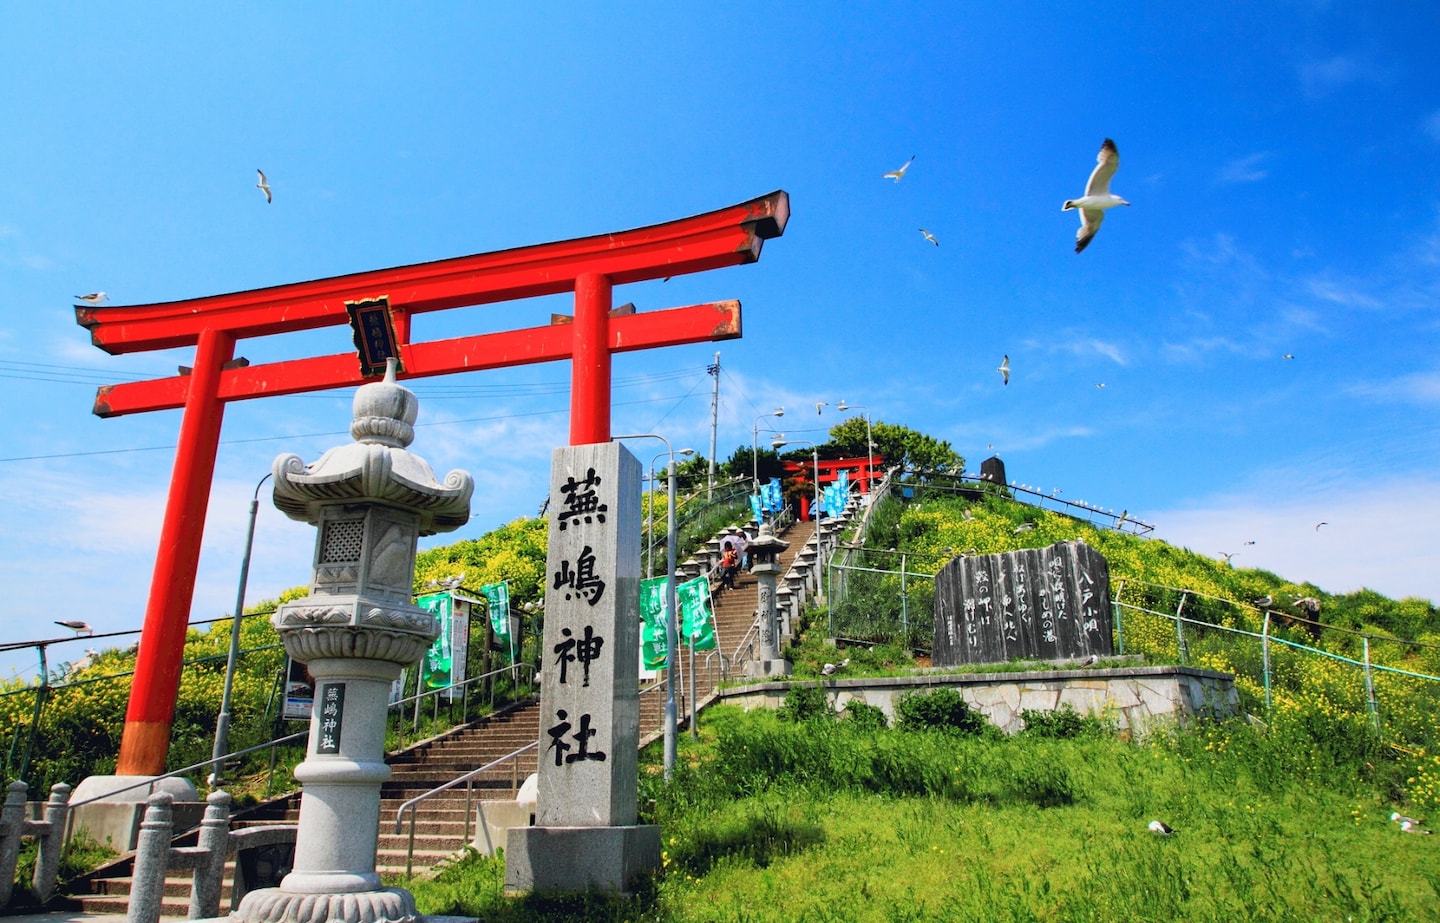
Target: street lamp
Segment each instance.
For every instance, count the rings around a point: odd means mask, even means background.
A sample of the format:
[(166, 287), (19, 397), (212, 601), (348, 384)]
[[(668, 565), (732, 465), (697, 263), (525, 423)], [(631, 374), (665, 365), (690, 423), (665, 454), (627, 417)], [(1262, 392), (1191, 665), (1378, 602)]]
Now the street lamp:
[[(653, 558), (653, 512), (655, 483), (656, 479), (655, 470), (655, 462), (668, 453), (662, 452), (653, 457), (649, 467), (652, 496), (649, 504), (648, 515), (646, 555), (646, 575), (647, 579), (653, 576), (652, 562)], [(693, 456), (694, 450), (689, 448), (685, 448), (674, 454), (685, 456)]]
[(755, 493), (759, 493), (758, 472), (758, 426), (759, 420), (770, 416), (783, 417), (785, 407), (781, 406), (774, 411), (757, 416), (752, 426), (752, 456), (753, 460), (752, 475), (752, 482)]
[(820, 511), (820, 485), (818, 459), (818, 448), (815, 443), (805, 440), (786, 440), (783, 434), (779, 434), (772, 442), (772, 447), (777, 450), (786, 445), (809, 445), (812, 449), (812, 459), (814, 467), (814, 501), (811, 516), (812, 520), (818, 522)]
[[(676, 740), (678, 713), (675, 695), (675, 650), (678, 642), (677, 607), (675, 578), (676, 560), (676, 524), (675, 520), (676, 474), (675, 452), (668, 439), (656, 433), (615, 435), (610, 441), (645, 438), (658, 439), (666, 445), (669, 458), (667, 494), (667, 588), (666, 592), (668, 613), (666, 620), (667, 651), (666, 656), (666, 702), (664, 712), (664, 773), (667, 780), (671, 777), (676, 759)], [(693, 454), (694, 449), (682, 449), (680, 455)]]
[(212, 753), (212, 767), (207, 782), (213, 790), (223, 781), (223, 759), (228, 749), (228, 733), (231, 720), (231, 698), (233, 682), (239, 650), (242, 617), (258, 507), (258, 495), (261, 488), (274, 472), (265, 474), (257, 484), (250, 505), (246, 543), (240, 573), (220, 709), (217, 719), (216, 732)]
[(837, 405), (837, 411), (844, 412), (851, 410), (862, 410), (866, 425), (867, 433), (866, 493), (870, 493), (870, 487), (873, 476), (872, 468), (874, 452), (870, 418), (868, 412), (869, 408), (864, 405), (847, 404), (842, 398)]

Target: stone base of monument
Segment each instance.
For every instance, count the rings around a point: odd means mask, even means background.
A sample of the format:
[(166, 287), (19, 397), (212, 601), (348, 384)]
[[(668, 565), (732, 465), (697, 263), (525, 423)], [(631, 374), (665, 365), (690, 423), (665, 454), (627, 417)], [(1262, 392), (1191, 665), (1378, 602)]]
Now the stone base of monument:
[(778, 677), (791, 676), (793, 669), (792, 663), (783, 659), (753, 661), (746, 665), (746, 676), (753, 678)]
[(600, 890), (629, 894), (631, 884), (641, 875), (661, 866), (661, 829), (655, 825), (596, 827), (520, 827), (509, 830), (505, 853), (505, 889), (508, 895), (529, 892), (565, 892)]
[(237, 910), (227, 919), (234, 923), (241, 921), (252, 923), (368, 923), (417, 923), (421, 921), (457, 920), (475, 918), (426, 917), (418, 914), (411, 894), (404, 889), (394, 888), (343, 893), (299, 893), (285, 890), (281, 887), (264, 889), (246, 894)]
[(83, 830), (95, 841), (124, 854), (135, 850), (148, 799), (153, 793), (168, 792), (174, 797), (173, 809), (174, 829), (180, 831), (198, 826), (203, 817), (206, 805), (190, 782), (184, 778), (129, 775), (94, 775), (80, 781), (70, 795), (69, 803), (80, 805), (68, 811), (66, 840)]

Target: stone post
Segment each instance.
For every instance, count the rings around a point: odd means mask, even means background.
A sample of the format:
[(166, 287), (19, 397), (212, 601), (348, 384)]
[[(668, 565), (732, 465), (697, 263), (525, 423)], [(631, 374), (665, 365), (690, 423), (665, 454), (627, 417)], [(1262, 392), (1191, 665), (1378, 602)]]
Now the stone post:
[(277, 887), (248, 892), (231, 918), (239, 923), (398, 923), (416, 919), (415, 902), (407, 890), (382, 888), (375, 866), (381, 784), (391, 776), (383, 756), (389, 688), (405, 666), (418, 662), (440, 631), (434, 616), (410, 601), (418, 536), (456, 529), (468, 520), (473, 481), (464, 471), (453, 471), (439, 484), (425, 461), (407, 451), (418, 409), (414, 394), (396, 383), (393, 359), (383, 381), (361, 386), (354, 397), (353, 443), (332, 449), (308, 467), (297, 455), (281, 455), (274, 463), (274, 503), (288, 517), (318, 526), (309, 596), (280, 606), (271, 618), (291, 658), (306, 664), (317, 685), (306, 759), (294, 772), (303, 786), (293, 869)]
[(758, 537), (749, 543), (748, 549), (752, 562), (752, 572), (757, 576), (758, 592), (757, 616), (759, 621), (760, 658), (747, 665), (747, 672), (754, 676), (789, 676), (793, 666), (780, 655), (780, 626), (777, 620), (776, 578), (781, 569), (777, 556), (788, 547), (788, 542), (774, 536), (769, 522), (761, 525)]
[(660, 828), (637, 824), (637, 801), (640, 526), (640, 464), (622, 445), (602, 443), (556, 449), (553, 456), (544, 630), (536, 826), (511, 828), (506, 843), (505, 887), (509, 892), (602, 890), (626, 892), (635, 876), (660, 864)]

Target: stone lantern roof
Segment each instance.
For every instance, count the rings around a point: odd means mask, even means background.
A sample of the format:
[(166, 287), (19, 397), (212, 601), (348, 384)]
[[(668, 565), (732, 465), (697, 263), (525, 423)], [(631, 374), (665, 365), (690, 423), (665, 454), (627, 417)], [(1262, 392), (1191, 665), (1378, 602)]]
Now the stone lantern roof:
[(771, 523), (765, 522), (760, 525), (758, 536), (747, 544), (747, 552), (753, 559), (758, 561), (773, 562), (781, 552), (788, 548), (789, 542), (774, 536)]
[(321, 508), (342, 503), (378, 503), (413, 511), (420, 516), (419, 528), (422, 535), (451, 531), (468, 522), (474, 482), (468, 473), (458, 470), (448, 473), (443, 484), (437, 481), (427, 461), (406, 449), (413, 439), (418, 402), (413, 392), (395, 382), (396, 363), (390, 359), (384, 379), (361, 386), (355, 393), (350, 431), (356, 442), (331, 449), (309, 466), (296, 454), (283, 454), (273, 464), (275, 506), (292, 519), (318, 524)]

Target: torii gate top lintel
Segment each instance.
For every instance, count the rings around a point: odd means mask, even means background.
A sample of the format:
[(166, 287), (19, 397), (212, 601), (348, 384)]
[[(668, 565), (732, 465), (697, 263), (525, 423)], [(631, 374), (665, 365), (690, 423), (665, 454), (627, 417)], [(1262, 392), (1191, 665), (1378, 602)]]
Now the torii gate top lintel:
[(91, 331), (93, 345), (114, 355), (196, 345), (202, 329), (224, 330), (239, 339), (348, 323), (344, 302), (388, 293), (393, 311), (418, 313), (574, 291), (581, 274), (599, 273), (614, 286), (758, 261), (764, 240), (782, 235), (789, 218), (788, 193), (777, 191), (733, 206), (665, 223), (628, 230), (226, 294), (134, 306), (75, 306), (77, 323)]

